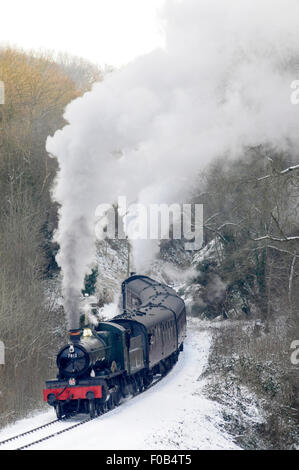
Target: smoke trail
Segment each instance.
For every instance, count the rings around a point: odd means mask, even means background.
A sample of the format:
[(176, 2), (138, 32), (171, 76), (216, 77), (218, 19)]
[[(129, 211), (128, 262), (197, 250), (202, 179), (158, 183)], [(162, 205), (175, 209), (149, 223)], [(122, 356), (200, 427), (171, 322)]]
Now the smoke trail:
[[(299, 142), (297, 107), (290, 104), (290, 83), (295, 79), (294, 72), (299, 51), (297, 36), (299, 17), (299, 3), (295, 0), (242, 0), (185, 0), (181, 2), (172, 0), (167, 3), (163, 13), (165, 22), (166, 48), (140, 57), (118, 72), (110, 75), (101, 83), (94, 85), (93, 90), (70, 104), (66, 109), (65, 118), (70, 124), (47, 140), (47, 150), (57, 158), (60, 168), (53, 194), (55, 200), (61, 203), (59, 227), (56, 237), (60, 245), (58, 262), (62, 268), (65, 305), (73, 326), (76, 322), (77, 300), (87, 271), (94, 258), (94, 214), (97, 204), (116, 201), (119, 194), (131, 201), (157, 203), (181, 200), (195, 173), (218, 155), (239, 156), (245, 146), (252, 146), (270, 142), (272, 146), (286, 150), (295, 149)], [(142, 252), (139, 248), (137, 253), (142, 260)]]

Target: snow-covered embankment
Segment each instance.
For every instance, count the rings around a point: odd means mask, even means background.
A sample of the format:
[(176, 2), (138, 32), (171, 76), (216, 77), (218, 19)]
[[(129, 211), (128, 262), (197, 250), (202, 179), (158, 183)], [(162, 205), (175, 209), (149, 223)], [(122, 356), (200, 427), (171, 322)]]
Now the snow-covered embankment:
[[(167, 450), (174, 449), (237, 449), (230, 436), (226, 435), (221, 428), (221, 413), (220, 406), (203, 395), (204, 380), (200, 377), (207, 363), (211, 339), (209, 331), (202, 328), (205, 323), (191, 318), (188, 323), (187, 337), (184, 350), (181, 354), (178, 362), (171, 372), (163, 380), (141, 395), (127, 400), (116, 409), (97, 419), (73, 430), (32, 447), (38, 449), (163, 449)], [(3, 430), (0, 434), (0, 440), (47, 422), (54, 418), (54, 412), (40, 413), (32, 418), (23, 420)], [(34, 434), (33, 440), (38, 440), (38, 435)]]

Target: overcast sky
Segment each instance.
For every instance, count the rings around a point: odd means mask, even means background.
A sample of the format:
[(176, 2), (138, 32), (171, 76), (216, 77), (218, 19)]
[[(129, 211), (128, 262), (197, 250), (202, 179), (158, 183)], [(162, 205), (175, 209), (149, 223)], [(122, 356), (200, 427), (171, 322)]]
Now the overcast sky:
[(118, 66), (125, 64), (137, 56), (148, 52), (163, 44), (163, 34), (161, 24), (157, 17), (157, 10), (164, 4), (165, 0), (53, 0), (2, 0), (0, 12), (1, 19), (0, 28), (0, 42), (18, 46), (27, 49), (47, 49), (66, 52), (86, 58), (101, 65), (107, 64)]

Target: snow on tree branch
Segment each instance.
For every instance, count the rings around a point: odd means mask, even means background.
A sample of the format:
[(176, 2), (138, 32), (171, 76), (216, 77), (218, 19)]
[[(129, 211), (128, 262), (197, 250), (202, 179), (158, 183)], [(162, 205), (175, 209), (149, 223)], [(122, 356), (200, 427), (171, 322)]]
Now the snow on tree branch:
[(269, 174), (265, 176), (258, 178), (258, 182), (259, 181), (263, 180), (269, 178), (276, 176), (275, 177), (279, 176), (284, 175), (292, 171), (294, 171), (299, 170), (299, 163), (298, 165), (292, 166), (285, 169), (281, 171), (276, 174), (272, 175)]
[(260, 237), (252, 239), (255, 241), (268, 240), (270, 240), (280, 242), (286, 242), (295, 241), (299, 241), (299, 236), (294, 236), (290, 237), (280, 238), (274, 237), (268, 234), (267, 235)]

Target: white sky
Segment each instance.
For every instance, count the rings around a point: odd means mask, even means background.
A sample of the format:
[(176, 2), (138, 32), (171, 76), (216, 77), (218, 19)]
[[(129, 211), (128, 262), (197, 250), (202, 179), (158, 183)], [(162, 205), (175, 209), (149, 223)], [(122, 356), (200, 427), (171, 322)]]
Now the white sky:
[(161, 24), (157, 17), (157, 9), (163, 6), (165, 0), (44, 0), (2, 0), (0, 11), (0, 42), (21, 47), (25, 49), (47, 49), (65, 52), (84, 57), (101, 65), (107, 64), (118, 66), (125, 64), (137, 56), (148, 52), (163, 44), (163, 34)]

